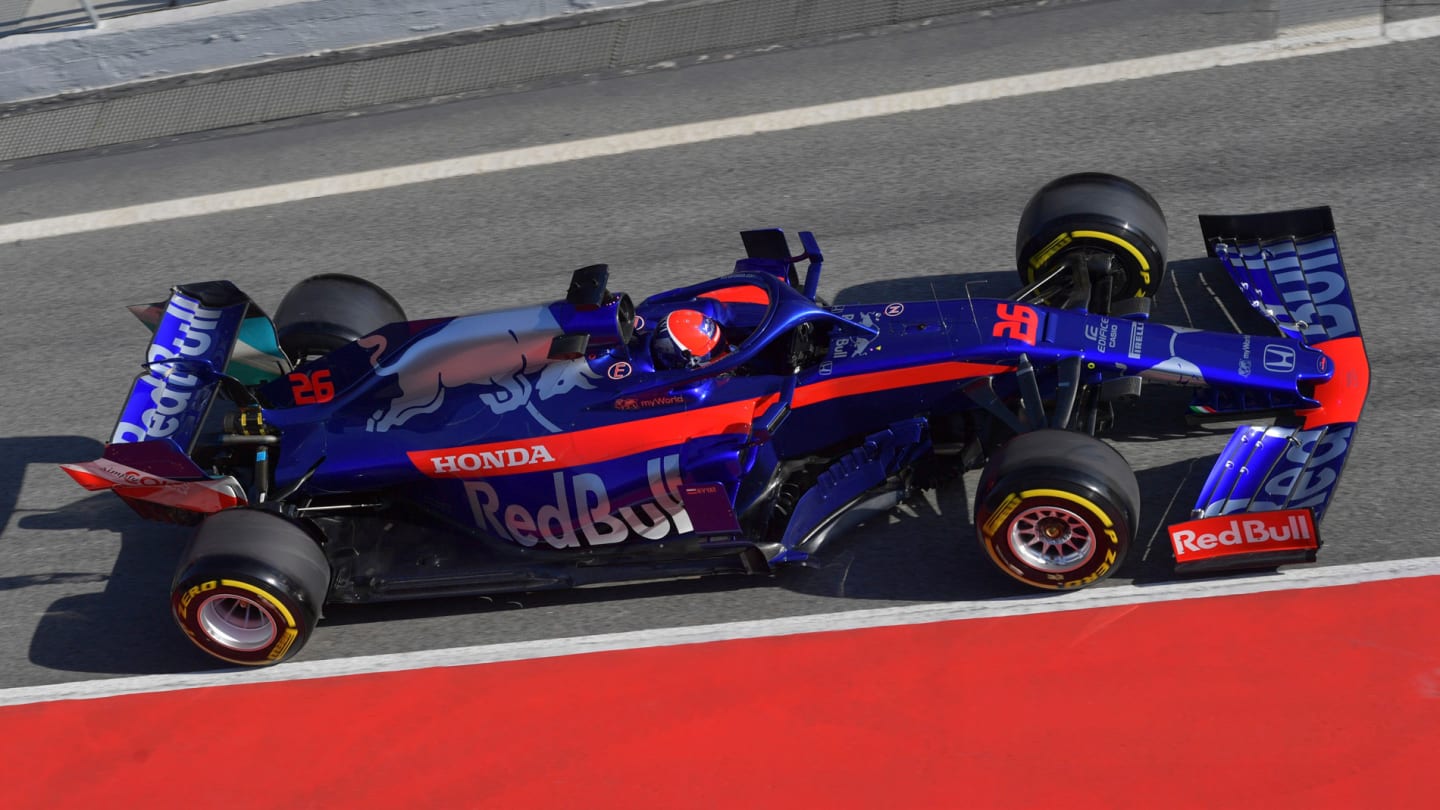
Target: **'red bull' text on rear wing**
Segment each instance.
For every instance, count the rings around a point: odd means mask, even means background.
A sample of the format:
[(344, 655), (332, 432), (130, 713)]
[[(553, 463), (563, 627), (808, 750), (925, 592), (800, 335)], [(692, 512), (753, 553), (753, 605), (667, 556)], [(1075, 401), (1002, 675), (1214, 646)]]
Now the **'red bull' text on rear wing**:
[(268, 316), (228, 280), (176, 286), (167, 302), (131, 307), (132, 312), (154, 332), (140, 374), (135, 378), (101, 459), (61, 467), (87, 490), (112, 490), (144, 517), (190, 523), (203, 515), (245, 503), (245, 491), (233, 478), (209, 476), (189, 458), (218, 390), (228, 382), (244, 386), (288, 372), (290, 363), (278, 347), (274, 327)]
[(1323, 353), (1332, 375), (1309, 392), (1309, 404), (1280, 415), (1271, 426), (1243, 426), (1232, 435), (1206, 480), (1193, 509), (1193, 520), (1168, 527), (1179, 571), (1222, 570), (1314, 561), (1320, 544), (1317, 527), (1331, 500), (1349, 453), (1369, 385), (1369, 366), (1329, 207), (1237, 216), (1200, 216), (1208, 252), (1223, 265), (1252, 308), (1298, 345), (1294, 352), (1283, 345), (1271, 346), (1256, 360), (1272, 371), (1284, 371), (1295, 363), (1296, 352), (1306, 347)]

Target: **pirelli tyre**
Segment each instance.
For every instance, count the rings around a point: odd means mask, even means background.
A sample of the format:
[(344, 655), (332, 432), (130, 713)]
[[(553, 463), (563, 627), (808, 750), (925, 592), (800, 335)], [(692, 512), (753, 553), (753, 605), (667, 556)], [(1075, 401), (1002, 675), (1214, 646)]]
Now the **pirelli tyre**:
[(983, 470), (977, 490), (975, 518), (978, 537), (988, 556), (1002, 572), (1031, 587), (1054, 590), (1073, 589), (1092, 584), (1114, 573), (1124, 560), (1139, 518), (1139, 489), (1134, 473), (1121, 455), (1104, 442), (1082, 433), (1045, 429), (1018, 435), (994, 454)]
[(326, 354), (390, 323), (407, 320), (403, 308), (391, 295), (378, 285), (361, 278), (344, 274), (331, 273), (309, 277), (296, 284), (282, 299), (274, 318), (279, 345), (296, 364)]
[(227, 662), (246, 665), (268, 665), (281, 662), (297, 653), (307, 642), (319, 618), (332, 573), (322, 549), (303, 526), (276, 513), (254, 509), (233, 509), (211, 515), (201, 524), (179, 564), (172, 588), (172, 613), (186, 635), (204, 651)]
[[(1067, 274), (1083, 270), (1089, 273), (1093, 294), (1091, 310), (1107, 311), (1111, 302), (1154, 295), (1159, 289), (1165, 272), (1168, 232), (1165, 217), (1154, 197), (1136, 183), (1108, 173), (1083, 173), (1064, 176), (1047, 183), (1032, 196), (1022, 212), (1017, 233), (1016, 260), (1022, 284), (1031, 285), (1061, 270), (1055, 281), (1067, 289), (1071, 286)], [(1064, 293), (1047, 295), (1047, 304), (1063, 305)]]

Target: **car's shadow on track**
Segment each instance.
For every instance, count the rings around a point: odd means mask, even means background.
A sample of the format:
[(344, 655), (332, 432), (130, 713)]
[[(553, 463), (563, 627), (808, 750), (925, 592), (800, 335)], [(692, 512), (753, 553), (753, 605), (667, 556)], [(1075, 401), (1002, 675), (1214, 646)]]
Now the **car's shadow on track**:
[[(623, 584), (607, 587), (561, 589), (483, 596), (441, 597), (371, 604), (343, 604), (327, 606), (325, 619), (319, 625), (321, 633), (327, 627), (340, 627), (399, 620), (428, 619), (584, 605), (605, 606), (610, 614), (629, 612), (628, 603), (641, 603), (646, 600), (676, 596), (718, 594), (771, 587), (774, 581), (762, 576), (724, 575), (696, 579)], [(573, 635), (582, 635), (585, 631), (577, 630)]]
[(96, 457), (103, 451), (103, 445), (95, 439), (74, 435), (0, 437), (0, 527), (8, 526), (15, 513), (26, 471), (33, 465), (53, 465)]
[(913, 497), (882, 519), (872, 520), (831, 541), (802, 566), (783, 569), (776, 576), (778, 583), (789, 590), (813, 595), (851, 599), (923, 602), (984, 599), (1016, 595), (1017, 587), (997, 572), (981, 551), (968, 517), (970, 510), (968, 482), (955, 481), (940, 489)]
[[(115, 674), (149, 674), (213, 668), (211, 660), (192, 647), (178, 631), (167, 607), (170, 580), (187, 536), (186, 529), (143, 521), (112, 494), (100, 493), (80, 498), (61, 509), (21, 513), (16, 526), (25, 531), (53, 532), (82, 537), (88, 532), (103, 534), (107, 546), (119, 535), (119, 549), (109, 574), (95, 574), (93, 562), (77, 563), (73, 570), (42, 571), (0, 578), (0, 591), (43, 585), (79, 585), (104, 583), (100, 591), (60, 597), (45, 608), (29, 646), (30, 663), (53, 670)], [(97, 458), (104, 446), (94, 439), (76, 435), (0, 438), (0, 526), (10, 525), (26, 469)]]
[(103, 591), (63, 597), (52, 603), (41, 618), (31, 642), (29, 658), (33, 664), (55, 670), (135, 675), (223, 668), (222, 664), (200, 653), (182, 636), (169, 612), (170, 581), (188, 536), (186, 529), (142, 521), (114, 496), (102, 492), (56, 512), (26, 516), (20, 521), (21, 528), (47, 530), (111, 530), (119, 534), (119, 550)]

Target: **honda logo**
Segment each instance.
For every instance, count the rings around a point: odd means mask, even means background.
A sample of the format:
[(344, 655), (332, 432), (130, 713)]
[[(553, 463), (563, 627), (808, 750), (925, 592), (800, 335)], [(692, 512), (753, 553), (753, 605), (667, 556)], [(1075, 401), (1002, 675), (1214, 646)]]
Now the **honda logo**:
[(1293, 371), (1295, 367), (1296, 353), (1292, 347), (1281, 345), (1269, 345), (1264, 348), (1263, 363), (1266, 370), (1271, 372), (1284, 373)]

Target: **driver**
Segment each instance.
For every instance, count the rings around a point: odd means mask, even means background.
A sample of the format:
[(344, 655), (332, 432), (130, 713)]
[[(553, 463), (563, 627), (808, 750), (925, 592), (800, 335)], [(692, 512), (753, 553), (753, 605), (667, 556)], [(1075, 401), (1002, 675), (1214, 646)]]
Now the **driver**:
[(698, 311), (690, 309), (681, 309), (671, 312), (660, 324), (652, 343), (652, 351), (657, 367), (673, 369), (684, 369), (697, 368), (717, 358), (722, 352), (716, 352), (721, 342), (721, 330), (716, 320)]

